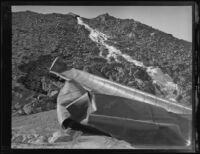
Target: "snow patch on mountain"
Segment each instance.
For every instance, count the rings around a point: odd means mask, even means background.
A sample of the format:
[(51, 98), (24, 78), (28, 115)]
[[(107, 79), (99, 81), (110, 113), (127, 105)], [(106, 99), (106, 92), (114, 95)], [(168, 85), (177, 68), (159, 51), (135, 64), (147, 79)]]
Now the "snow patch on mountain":
[[(176, 101), (175, 97), (176, 98), (179, 92), (179, 89), (177, 84), (175, 84), (170, 76), (166, 74), (164, 74), (160, 68), (156, 68), (151, 66), (147, 67), (141, 62), (133, 59), (132, 57), (126, 54), (124, 54), (119, 50), (114, 47), (114, 46), (109, 45), (104, 41), (108, 40), (109, 36), (100, 32), (97, 30), (90, 27), (90, 26), (83, 22), (84, 21), (80, 18), (82, 17), (77, 17), (77, 21), (79, 25), (82, 25), (90, 32), (89, 37), (91, 40), (103, 46), (108, 49), (108, 54), (106, 57), (109, 63), (112, 56), (115, 60), (115, 61), (119, 62), (118, 58), (116, 57), (121, 56), (127, 61), (134, 64), (135, 65), (140, 67), (145, 68), (148, 74), (152, 79), (154, 84), (157, 84), (160, 88), (162, 92), (164, 92), (167, 98), (173, 101)], [(101, 53), (100, 51), (99, 56), (103, 57), (102, 52)]]
[(160, 85), (159, 86), (161, 89), (161, 91), (167, 93), (167, 98), (173, 101), (177, 101), (175, 99), (175, 97), (178, 95), (179, 91), (178, 85), (174, 83), (172, 78), (167, 74), (164, 74), (160, 68), (156, 67), (157, 68), (153, 67), (150, 66), (149, 68), (148, 66), (146, 70), (149, 75), (152, 79), (154, 84)]
[[(111, 57), (113, 57), (117, 62), (117, 56), (121, 56), (127, 60), (128, 61), (135, 64), (136, 66), (145, 67), (142, 62), (137, 61), (132, 59), (129, 55), (125, 54), (122, 54), (122, 52), (114, 47), (104, 42), (110, 37), (108, 36), (107, 35), (100, 32), (99, 31), (92, 28), (90, 26), (83, 22), (83, 20), (79, 17), (77, 18), (78, 24), (83, 25), (86, 29), (90, 31), (90, 32), (89, 36), (91, 40), (102, 45), (107, 48), (109, 52), (106, 58), (109, 62)], [(102, 53), (100, 53), (100, 56), (102, 56)]]
[(137, 66), (141, 67), (146, 68), (142, 62), (132, 59), (129, 55), (126, 54), (122, 54), (123, 59), (124, 58), (129, 62), (133, 63)]

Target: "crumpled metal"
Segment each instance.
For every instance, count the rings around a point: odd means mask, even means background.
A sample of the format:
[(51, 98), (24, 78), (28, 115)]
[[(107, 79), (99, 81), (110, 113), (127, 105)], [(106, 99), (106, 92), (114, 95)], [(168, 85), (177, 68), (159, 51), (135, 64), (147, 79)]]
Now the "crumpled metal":
[(131, 88), (109, 81), (83, 71), (75, 69), (68, 70), (64, 67), (59, 67), (55, 60), (50, 69), (51, 72), (67, 80), (72, 80), (82, 85), (89, 93), (84, 94), (79, 98), (71, 102), (66, 108), (69, 112), (71, 117), (76, 117), (75, 119), (80, 122), (85, 121), (86, 125), (94, 127), (102, 131), (107, 133), (116, 138), (121, 139), (138, 146), (142, 145), (159, 146), (189, 146), (190, 144), (192, 126), (191, 119), (192, 118), (191, 109), (174, 103), (170, 104), (171, 102)]

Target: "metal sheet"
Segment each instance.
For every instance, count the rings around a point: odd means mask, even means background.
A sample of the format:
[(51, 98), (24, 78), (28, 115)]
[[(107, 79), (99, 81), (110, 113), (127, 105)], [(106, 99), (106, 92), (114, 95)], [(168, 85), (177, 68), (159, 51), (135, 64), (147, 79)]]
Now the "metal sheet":
[[(50, 69), (50, 72), (55, 74), (67, 80), (68, 79), (72, 79), (79, 83), (84, 87), (93, 91), (103, 94), (107, 94), (124, 97), (127, 98), (134, 100), (140, 101), (141, 103), (145, 103), (154, 105), (160, 107), (161, 107), (168, 111), (180, 114), (192, 114), (192, 109), (170, 101), (150, 94), (139, 90), (122, 85), (111, 81), (91, 74), (83, 71), (72, 68), (71, 70), (66, 70), (65, 68), (61, 69), (58, 69), (61, 62), (57, 59), (56, 58)], [(100, 87), (102, 88), (97, 88)]]
[[(67, 70), (69, 71), (64, 70), (59, 72), (54, 69), (55, 61), (54, 64), (49, 71), (65, 79), (72, 79), (80, 84), (84, 87), (93, 91), (91, 98), (95, 99), (96, 110), (91, 113), (91, 112), (86, 116), (90, 118), (88, 118), (87, 125), (98, 129), (109, 134), (114, 137), (128, 141), (134, 145), (143, 146), (147, 145), (152, 146), (189, 146), (190, 141), (191, 137), (191, 109), (180, 105), (175, 104), (171, 102), (147, 93), (118, 84), (110, 81), (85, 72), (75, 69)], [(78, 114), (79, 112), (82, 113), (83, 109), (78, 105), (80, 104), (75, 102), (71, 108), (70, 114), (73, 116)], [(87, 107), (88, 105), (84, 105), (82, 102), (82, 105)], [(84, 101), (84, 103), (88, 103), (88, 101)], [(85, 107), (84, 109), (85, 113), (86, 111)]]
[(113, 96), (101, 94), (95, 94), (95, 99), (97, 110), (89, 116), (88, 124), (89, 124), (105, 132), (109, 133), (113, 136), (117, 138), (126, 140), (126, 141), (130, 142), (134, 145), (186, 145), (187, 141), (190, 137), (191, 123), (188, 119), (177, 114), (171, 113), (159, 107), (148, 104), (143, 104), (139, 102), (117, 96)]

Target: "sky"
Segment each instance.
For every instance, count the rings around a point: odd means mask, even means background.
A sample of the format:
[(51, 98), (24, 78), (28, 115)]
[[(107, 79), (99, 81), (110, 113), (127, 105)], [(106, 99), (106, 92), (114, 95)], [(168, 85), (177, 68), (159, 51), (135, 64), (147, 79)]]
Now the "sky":
[(70, 12), (72, 12), (86, 18), (93, 18), (99, 15), (106, 13), (117, 18), (126, 19), (133, 19), (147, 25), (151, 26), (164, 32), (172, 35), (177, 38), (192, 42), (192, 6), (31, 6), (26, 5), (22, 6), (12, 6), (12, 11), (15, 12), (21, 11), (25, 11), (27, 10), (45, 14), (48, 13), (59, 13), (66, 14)]

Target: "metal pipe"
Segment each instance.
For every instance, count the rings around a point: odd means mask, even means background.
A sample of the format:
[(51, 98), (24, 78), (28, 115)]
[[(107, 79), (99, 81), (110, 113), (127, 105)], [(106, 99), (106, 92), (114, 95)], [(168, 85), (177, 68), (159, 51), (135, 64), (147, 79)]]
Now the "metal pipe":
[(132, 88), (119, 84), (103, 78), (97, 76), (83, 71), (72, 68), (71, 70), (65, 71), (58, 73), (54, 71), (50, 70), (50, 72), (55, 74), (66, 80), (72, 79), (79, 83), (85, 88), (89, 90), (103, 94), (118, 96), (128, 98), (134, 100), (142, 102), (140, 103), (145, 103), (157, 106), (166, 109), (167, 111), (176, 113), (181, 114), (192, 114), (192, 109), (170, 101), (142, 91)]

